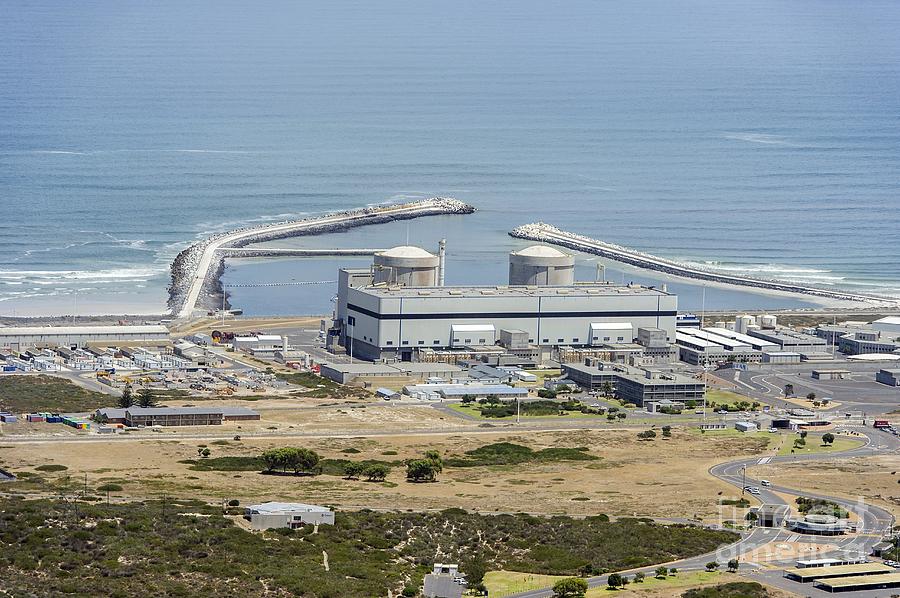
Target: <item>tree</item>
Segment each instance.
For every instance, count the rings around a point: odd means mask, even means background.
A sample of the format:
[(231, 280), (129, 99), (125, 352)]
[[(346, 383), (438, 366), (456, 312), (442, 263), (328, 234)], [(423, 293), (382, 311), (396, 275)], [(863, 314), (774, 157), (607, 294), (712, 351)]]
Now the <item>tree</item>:
[(715, 561), (711, 561), (706, 564), (706, 570), (711, 572), (717, 570), (719, 567), (719, 563)]
[(384, 464), (372, 464), (365, 468), (362, 475), (365, 475), (368, 481), (384, 481), (390, 472), (390, 467)]
[(365, 471), (366, 467), (363, 463), (355, 462), (349, 462), (345, 464), (343, 468), (346, 479), (357, 479)]
[(624, 420), (627, 416), (628, 415), (624, 412), (618, 412), (617, 414), (616, 412), (616, 417), (621, 420)]
[(668, 575), (668, 571), (667, 567), (663, 566), (660, 566), (656, 568), (655, 573), (655, 577), (660, 578), (664, 578)]
[(212, 451), (208, 448), (202, 448), (200, 453), (202, 458), (206, 458), (210, 456), (211, 452)]
[(467, 405), (475, 401), (475, 397), (473, 395), (469, 394), (464, 394), (462, 397), (462, 403)]
[(813, 401), (813, 405), (816, 409), (817, 408), (821, 406), (821, 403), (818, 401)]
[(625, 580), (622, 575), (617, 573), (613, 573), (608, 576), (607, 580), (607, 584), (609, 588), (615, 589), (619, 587), (625, 587)]
[(651, 430), (648, 430), (637, 433), (637, 437), (641, 440), (650, 440), (655, 439), (656, 435), (655, 431)]
[(670, 568), (669, 573), (673, 576), (677, 575), (678, 569), (673, 567), (674, 568)]
[(553, 598), (583, 598), (586, 594), (588, 587), (587, 581), (581, 578), (573, 577), (560, 580), (553, 585)]
[(134, 398), (132, 388), (130, 384), (127, 384), (124, 388), (121, 395), (118, 400), (117, 404), (120, 409), (126, 409), (133, 406), (134, 402)]
[(645, 574), (641, 572), (639, 572), (634, 575), (633, 581), (636, 583), (643, 583), (645, 578)]
[(795, 395), (794, 394), (794, 388), (793, 384), (786, 384), (784, 387), (784, 396), (786, 397)]
[(807, 431), (801, 431), (800, 434), (800, 438), (804, 439), (807, 437), (808, 433)]
[(822, 435), (822, 442), (827, 445), (828, 445), (832, 444), (835, 440), (835, 435), (829, 432)]
[(296, 474), (303, 472), (317, 474), (319, 469), (320, 456), (312, 450), (302, 448), (286, 447), (284, 448), (271, 449), (261, 453), (260, 458), (266, 466), (266, 471), (271, 472), (276, 469), (283, 471), (291, 470)]
[(816, 395), (815, 392), (811, 392), (806, 395), (806, 399), (810, 401), (814, 401), (816, 399)]
[(434, 462), (428, 459), (420, 459), (416, 460), (411, 460), (407, 462), (407, 472), (406, 476), (408, 480), (416, 482), (429, 481), (434, 481), (438, 472)]
[(425, 459), (431, 461), (434, 465), (435, 473), (441, 473), (443, 470), (443, 463), (442, 458), (437, 450), (429, 450), (425, 452)]
[(154, 393), (152, 389), (146, 388), (141, 388), (137, 394), (138, 401), (138, 406), (142, 408), (150, 408), (156, 406), (156, 398)]
[(671, 437), (671, 426), (666, 425), (662, 427), (662, 433), (663, 437)]
[(739, 567), (739, 563), (738, 559), (735, 558), (728, 561), (727, 566), (728, 571), (734, 573), (738, 571)]
[(612, 398), (614, 394), (614, 389), (611, 381), (607, 380), (602, 384), (601, 391), (602, 395), (607, 398)]

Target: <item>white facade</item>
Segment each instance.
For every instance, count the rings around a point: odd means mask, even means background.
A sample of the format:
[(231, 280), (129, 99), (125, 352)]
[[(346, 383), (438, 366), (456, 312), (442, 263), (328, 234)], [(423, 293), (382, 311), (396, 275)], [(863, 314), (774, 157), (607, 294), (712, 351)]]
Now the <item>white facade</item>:
[(889, 338), (900, 338), (900, 316), (888, 316), (872, 322), (871, 327)]
[[(385, 287), (339, 288), (339, 294), (347, 298), (336, 317), (344, 322), (347, 335), (352, 336), (353, 354), (366, 359), (398, 356), (406, 360), (417, 349), (488, 344), (490, 328), (527, 331), (529, 344), (540, 346), (589, 346), (592, 342), (592, 324), (616, 325), (616, 338), (627, 336), (630, 343), (634, 327), (652, 327), (664, 330), (669, 340), (675, 337), (677, 296), (655, 289), (598, 283), (561, 287), (437, 287), (421, 288)], [(457, 336), (455, 331), (470, 330), (470, 336)], [(484, 343), (476, 342), (477, 332), (483, 335)]]
[(32, 347), (79, 347), (90, 344), (126, 345), (130, 343), (155, 342), (169, 342), (169, 331), (164, 325), (126, 325), (124, 326), (71, 326), (49, 327), (16, 327), (0, 328), (0, 347), (8, 347), (14, 350), (21, 350)]
[(252, 530), (263, 530), (275, 528), (296, 528), (305, 525), (334, 525), (334, 512), (326, 507), (300, 503), (291, 503), (270, 502), (248, 506), (245, 510), (245, 518), (250, 520)]

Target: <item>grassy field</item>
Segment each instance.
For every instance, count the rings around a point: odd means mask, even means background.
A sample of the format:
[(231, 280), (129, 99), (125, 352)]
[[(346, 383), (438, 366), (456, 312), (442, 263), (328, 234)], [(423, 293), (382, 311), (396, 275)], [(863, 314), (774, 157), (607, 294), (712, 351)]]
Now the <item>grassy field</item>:
[[(740, 579), (737, 575), (721, 572), (692, 571), (694, 572), (681, 572), (676, 575), (660, 579), (649, 575), (640, 583), (630, 583), (625, 589), (613, 590), (606, 588), (595, 588), (588, 591), (587, 598), (597, 598), (615, 596), (639, 596), (650, 593), (657, 595), (661, 592), (679, 590), (679, 592), (671, 592), (673, 596), (679, 595), (681, 590), (702, 587)], [(566, 576), (543, 575), (510, 571), (492, 571), (485, 574), (484, 583), (489, 591), (489, 595), (501, 598), (510, 594), (549, 587)], [(633, 579), (633, 574), (627, 576)]]
[[(588, 591), (587, 598), (597, 598), (613, 596), (639, 596), (645, 593), (678, 590), (682, 590), (720, 583), (732, 580), (739, 579), (736, 575), (720, 572), (692, 571), (694, 572), (681, 572), (676, 575), (660, 579), (648, 574), (642, 583), (631, 583), (623, 590), (611, 590), (607, 588), (595, 588)], [(673, 592), (677, 596), (680, 592)]]
[(87, 390), (66, 379), (47, 375), (0, 375), (0, 408), (16, 413), (27, 413), (39, 411), (60, 412), (76, 412), (91, 411), (101, 407), (115, 405), (115, 398), (103, 393)]
[(136, 505), (54, 500), (0, 500), (0, 578), (4, 579), (4, 590), (14, 595), (187, 596), (191, 595), (260, 596), (260, 580), (265, 580), (266, 595), (296, 595), (324, 598), (381, 596), (417, 586), (436, 554), (458, 563), (471, 581), (478, 583), (486, 570), (507, 568), (543, 574), (573, 575), (582, 570), (593, 572), (640, 566), (707, 552), (738, 537), (732, 533), (679, 525), (663, 526), (632, 518), (611, 522), (599, 517), (580, 519), (564, 517), (540, 518), (522, 514), (486, 516), (453, 509), (437, 513), (337, 512), (335, 525), (252, 534), (236, 526), (216, 507), (196, 501), (167, 499)]
[(337, 398), (341, 399), (366, 398), (372, 396), (367, 392), (359, 388), (345, 386), (328, 379), (309, 372), (300, 372), (286, 373), (278, 371), (274, 374), (280, 379), (304, 389), (296, 392), (297, 396), (312, 398)]
[(834, 443), (830, 445), (826, 445), (822, 444), (820, 436), (807, 436), (806, 440), (807, 444), (801, 448), (793, 448), (793, 439), (798, 437), (790, 436), (779, 450), (778, 455), (788, 455), (836, 453), (857, 448), (863, 445), (864, 441), (860, 439), (837, 435), (836, 434)]
[(516, 572), (512, 571), (491, 571), (485, 574), (484, 583), (491, 597), (501, 598), (510, 594), (549, 587), (566, 576), (558, 576)]
[[(734, 435), (700, 435), (677, 427), (669, 440), (640, 441), (633, 430), (582, 430), (547, 432), (507, 430), (419, 435), (412, 427), (406, 433), (373, 437), (316, 438), (256, 438), (244, 435), (241, 440), (213, 441), (175, 437), (134, 440), (128, 437), (80, 443), (59, 443), (50, 451), (41, 443), (0, 444), (0, 466), (15, 473), (39, 474), (54, 488), (66, 476), (83, 481), (86, 473), (89, 487), (110, 483), (124, 486), (117, 496), (138, 500), (175, 496), (190, 496), (212, 502), (233, 499), (249, 502), (302, 500), (346, 508), (433, 509), (456, 507), (485, 512), (524, 512), (548, 514), (589, 515), (599, 513), (622, 516), (687, 517), (710, 522), (719, 518), (721, 492), (730, 492), (734, 488), (708, 475), (708, 467), (733, 457), (760, 455), (769, 439)], [(330, 475), (298, 476), (261, 475), (257, 457), (265, 450), (287, 446), (301, 446), (317, 451), (325, 460), (381, 461), (398, 462), (384, 483), (373, 483)], [(435, 483), (408, 483), (402, 462), (436, 449), (448, 464)], [(4, 491), (32, 493), (43, 489), (23, 481), (4, 484)], [(484, 447), (505, 443), (526, 447), (530, 453), (514, 447), (512, 461), (506, 450), (485, 455)], [(69, 469), (63, 473), (37, 472), (33, 468), (46, 464), (64, 465)], [(342, 418), (357, 416), (371, 421), (370, 410), (348, 410)], [(213, 454), (207, 459), (198, 459), (199, 445), (207, 445)], [(456, 458), (467, 461), (466, 466), (449, 466)]]
[[(515, 415), (504, 417), (486, 417), (482, 415), (481, 411), (476, 404), (465, 405), (461, 403), (447, 404), (450, 409), (475, 418), (487, 421), (507, 421), (515, 419)], [(523, 411), (520, 415), (522, 419), (537, 420), (544, 419), (575, 418), (581, 418), (606, 419), (606, 415), (592, 414), (586, 414), (579, 411), (561, 411), (562, 415), (531, 415)]]

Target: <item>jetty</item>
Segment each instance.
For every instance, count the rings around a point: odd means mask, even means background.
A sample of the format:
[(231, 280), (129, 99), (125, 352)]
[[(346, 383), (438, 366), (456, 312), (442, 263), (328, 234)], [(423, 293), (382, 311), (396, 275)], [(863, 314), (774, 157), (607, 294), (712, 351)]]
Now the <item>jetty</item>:
[(220, 305), (223, 291), (219, 280), (224, 269), (225, 249), (239, 248), (254, 243), (298, 236), (340, 231), (358, 226), (436, 215), (467, 214), (475, 212), (473, 206), (452, 198), (436, 197), (419, 201), (362, 208), (303, 219), (243, 228), (213, 235), (183, 250), (175, 259), (171, 267), (171, 280), (169, 288), (169, 309), (176, 318), (189, 318), (198, 310), (205, 310)]
[(733, 285), (796, 294), (807, 295), (839, 300), (891, 306), (896, 306), (897, 300), (892, 298), (795, 284), (789, 282), (725, 274), (707, 270), (648, 254), (616, 244), (606, 242), (563, 230), (542, 222), (521, 225), (509, 232), (509, 236), (560, 246), (646, 269), (662, 272), (670, 275), (728, 285)]

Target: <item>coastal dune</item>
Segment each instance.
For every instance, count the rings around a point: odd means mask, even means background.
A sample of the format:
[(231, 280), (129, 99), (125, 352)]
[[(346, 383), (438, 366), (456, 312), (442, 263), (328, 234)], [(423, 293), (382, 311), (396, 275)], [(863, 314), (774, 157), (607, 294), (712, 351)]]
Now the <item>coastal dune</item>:
[(898, 302), (892, 298), (795, 284), (788, 282), (732, 275), (709, 271), (637, 251), (629, 248), (566, 231), (542, 222), (521, 225), (508, 233), (513, 237), (552, 244), (583, 252), (598, 255), (602, 257), (642, 268), (661, 272), (678, 277), (702, 280), (728, 286), (751, 287), (764, 290), (798, 295), (813, 296), (832, 300), (868, 303), (883, 306), (896, 306)]
[(171, 267), (171, 279), (168, 304), (173, 315), (178, 318), (189, 318), (195, 311), (215, 308), (221, 304), (222, 292), (220, 278), (224, 268), (225, 249), (239, 248), (249, 244), (297, 236), (339, 231), (358, 226), (443, 214), (468, 214), (476, 211), (473, 206), (452, 198), (436, 197), (415, 202), (362, 208), (298, 220), (243, 228), (213, 235), (183, 250), (175, 259)]

